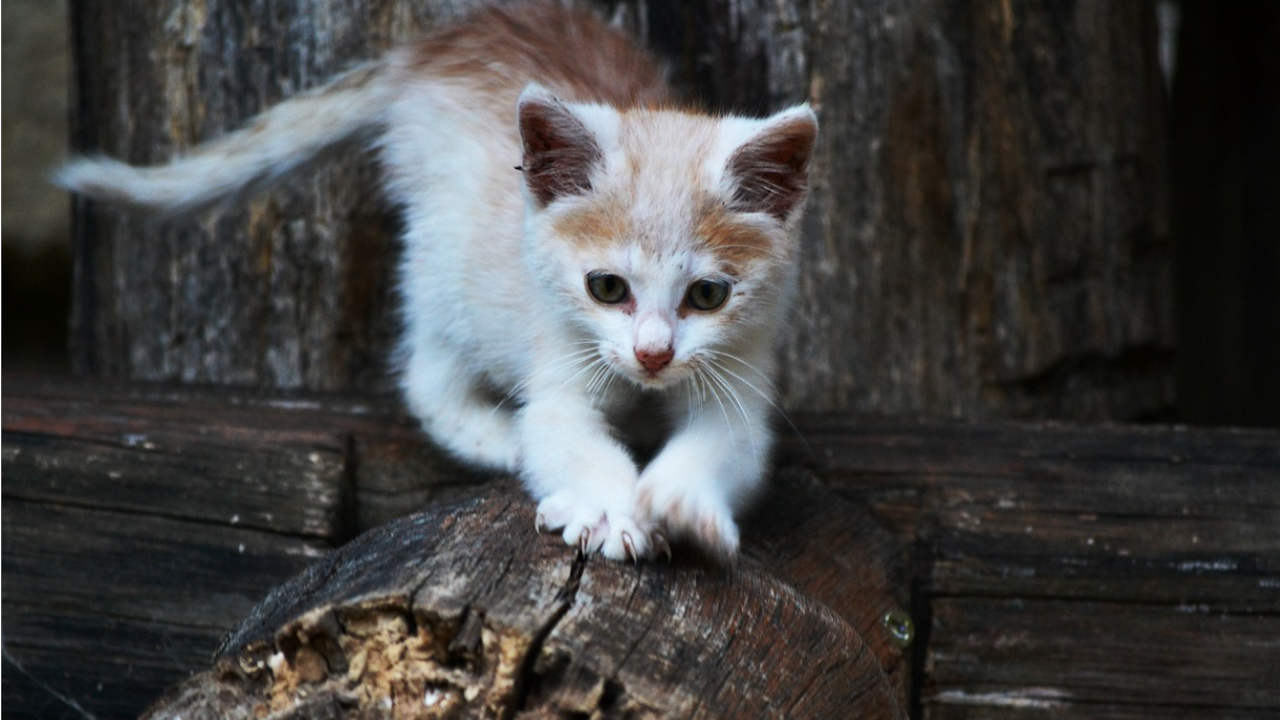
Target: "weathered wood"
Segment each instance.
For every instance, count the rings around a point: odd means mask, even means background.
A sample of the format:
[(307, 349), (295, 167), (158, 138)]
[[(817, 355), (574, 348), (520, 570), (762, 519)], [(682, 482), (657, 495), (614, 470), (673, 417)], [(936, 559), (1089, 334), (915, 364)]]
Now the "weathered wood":
[(154, 696), (190, 671), (203, 666), (218, 638), (271, 587), (315, 560), (350, 534), (343, 504), (347, 486), (344, 438), (317, 426), (307, 427), (291, 412), (239, 408), (227, 402), (194, 401), (157, 391), (140, 400), (124, 386), (102, 393), (65, 381), (20, 384), (21, 393), (5, 378), (3, 412), (3, 538), (6, 713), (19, 717), (83, 717), (80, 708), (98, 717), (133, 717)]
[[(408, 717), (720, 717), (751, 718), (906, 717), (881, 663), (900, 663), (900, 650), (885, 642), (867, 643), (845, 619), (779, 580), (768, 563), (751, 552), (731, 566), (718, 566), (683, 552), (673, 563), (636, 566), (585, 558), (533, 530), (533, 507), (512, 488), (500, 487), (482, 499), (393, 522), (365, 535), (278, 590), (230, 635), (212, 670), (194, 677), (147, 714), (146, 718), (195, 718), (312, 717), (320, 707), (340, 718), (380, 714)], [(882, 591), (870, 554), (857, 572), (843, 574), (841, 588), (855, 590), (861, 580)], [(821, 489), (792, 480), (782, 487), (811, 501), (821, 498)], [(874, 537), (877, 531), (854, 518), (848, 538)], [(755, 539), (785, 545), (790, 541), (758, 526)], [(850, 510), (835, 500), (816, 514)], [(864, 553), (857, 545), (838, 545), (851, 554)], [(892, 607), (892, 599), (881, 597), (873, 605)], [(877, 620), (869, 630), (883, 636)]]
[(834, 487), (856, 492), (915, 549), (917, 604), (928, 637), (919, 699), (923, 717), (1262, 717), (1280, 710), (1280, 663), (1275, 640), (1280, 608), (1280, 435), (1270, 431), (992, 424), (891, 420), (860, 422), (833, 419), (804, 426), (810, 450), (793, 441), (785, 454), (807, 464)]
[[(1024, 702), (1027, 710), (1054, 711), (1067, 708), (1082, 716), (1101, 717), (1090, 709), (1097, 704), (1142, 707), (1146, 717), (1166, 717), (1199, 709), (1220, 708), (1247, 715), (1274, 712), (1280, 705), (1280, 659), (1280, 616), (1269, 614), (1224, 613), (1199, 606), (971, 597), (941, 598), (933, 604), (932, 628), (942, 640), (930, 650), (929, 716), (956, 717), (950, 706), (966, 707), (970, 717), (987, 709)], [(1051, 636), (1043, 631), (1046, 625), (1055, 629)]]
[[(760, 112), (807, 98), (821, 111), (823, 131), (814, 166), (812, 204), (806, 227), (799, 315), (786, 346), (785, 403), (791, 408), (980, 416), (1132, 418), (1168, 415), (1172, 400), (1172, 306), (1162, 167), (1164, 127), (1152, 3), (826, 0), (746, 1), (601, 0), (593, 4), (625, 22), (671, 63), (683, 87), (713, 106)], [(348, 158), (285, 190), (206, 218), (166, 225), (82, 205), (78, 214), (74, 355), (79, 371), (126, 377), (333, 390), (387, 387), (395, 224), (378, 198), (376, 171), (369, 159)], [(95, 1), (76, 4), (78, 86), (75, 134), (80, 148), (150, 164), (230, 128), (269, 105), (473, 3), (462, 1), (277, 4), (139, 0), (125, 5)]]
[[(783, 488), (811, 473), (855, 507), (865, 506), (893, 535), (869, 534), (863, 521), (849, 522), (802, 491), (773, 496), (746, 522), (752, 562), (855, 628), (875, 655), (895, 649), (880, 623), (887, 598), (917, 621), (912, 664), (886, 662), (886, 680), (919, 718), (1026, 717), (1118, 718), (1269, 717), (1280, 711), (1280, 666), (1275, 662), (1280, 596), (1280, 435), (1274, 431), (939, 421), (797, 416), (802, 440), (788, 434), (778, 457)], [(476, 493), (474, 481), (434, 453), (390, 401), (279, 393), (260, 395), (233, 390), (98, 382), (14, 383), (6, 378), (4, 393), (3, 539), (6, 714), (20, 717), (81, 716), (50, 692), (72, 699), (101, 718), (137, 713), (161, 688), (203, 668), (220, 634), (264, 592), (358, 529), (351, 517), (387, 518), (417, 510), (419, 501)], [(617, 604), (658, 603), (700, 571), (700, 587), (724, 590), (723, 579), (686, 565), (615, 569), (593, 561), (585, 567), (584, 623), (616, 621)], [(185, 494), (202, 476), (182, 474), (177, 448), (251, 464), (244, 493)], [(350, 489), (321, 491), (306, 478), (308, 453), (317, 451), (344, 469), (321, 477)], [(579, 665), (560, 666), (547, 659), (540, 668), (563, 684), (593, 676)], [(253, 509), (277, 502), (282, 506), (276, 530), (247, 524)], [(113, 500), (111, 472), (153, 483)], [(75, 458), (64, 483), (49, 466), (64, 448)], [(128, 445), (125, 433), (168, 439), (156, 451)], [(145, 468), (156, 458), (175, 464), (171, 483)], [(611, 635), (590, 646), (571, 645), (589, 655), (616, 651)], [(550, 582), (563, 583), (574, 563), (563, 554)], [(210, 482), (229, 483), (238, 475), (209, 467)], [(532, 537), (517, 522), (509, 531), (515, 539)], [(425, 563), (429, 554), (419, 548), (406, 556)], [(106, 462), (89, 460), (98, 445)], [(594, 697), (584, 679), (580, 697)]]
[[(12, 715), (74, 710), (71, 703), (108, 716), (126, 716), (156, 695), (159, 687), (205, 665), (200, 658), (254, 597), (329, 546), (343, 542), (371, 495), (377, 498), (374, 514), (406, 514), (423, 495), (475, 494), (475, 480), (438, 456), (389, 403), (282, 395), (255, 396), (236, 391), (122, 384), (6, 381), (4, 409), (4, 564), (7, 580), (18, 578), (25, 592), (6, 593), (6, 694)], [(502, 520), (485, 521), (475, 543), (494, 533), (543, 559), (507, 559), (505, 567), (541, 567), (529, 577), (580, 575), (584, 584), (564, 628), (579, 627), (545, 672), (610, 676), (608, 638), (631, 638), (610, 652), (666, 663), (658, 626), (689, 648), (704, 626), (665, 622), (675, 608), (701, 607), (703, 622), (726, 622), (723, 644), (766, 678), (771, 664), (757, 656), (770, 648), (734, 639), (736, 632), (763, 644), (764, 629), (748, 630), (749, 623), (772, 622), (775, 632), (789, 623), (762, 612), (777, 600), (812, 628), (813, 651), (841, 641), (803, 671), (813, 673), (848, 650), (851, 671), (813, 679), (815, 686), (846, 681), (882, 709), (906, 708), (909, 671), (902, 649), (885, 633), (883, 616), (907, 604), (905, 570), (897, 544), (856, 508), (791, 472), (780, 494), (745, 526), (753, 559), (739, 570), (684, 563), (653, 577), (625, 566), (595, 562), (584, 570), (557, 538), (532, 543), (531, 505), (520, 490), (505, 488)], [(409, 551), (385, 558), (391, 568), (410, 567), (454, 536), (429, 521)], [(803, 690), (803, 682), (783, 693), (752, 690), (742, 702), (756, 706)], [(672, 678), (636, 679), (641, 705)], [(544, 612), (551, 606), (522, 606), (520, 592), (504, 600), (509, 611)], [(426, 490), (397, 495), (415, 474)], [(738, 606), (742, 620), (730, 622), (716, 613)], [(105, 643), (116, 650), (108, 657), (91, 650)], [(797, 708), (821, 698), (796, 696)], [(688, 669), (673, 676), (707, 678)], [(637, 597), (652, 600), (642, 615)], [(493, 548), (477, 557), (502, 558)], [(156, 640), (169, 627), (175, 639)], [(317, 461), (337, 471), (316, 472)], [(208, 481), (210, 490), (186, 490)], [(440, 560), (464, 548), (439, 552)], [(631, 636), (613, 634), (626, 625)], [(206, 460), (221, 454), (223, 465)]]

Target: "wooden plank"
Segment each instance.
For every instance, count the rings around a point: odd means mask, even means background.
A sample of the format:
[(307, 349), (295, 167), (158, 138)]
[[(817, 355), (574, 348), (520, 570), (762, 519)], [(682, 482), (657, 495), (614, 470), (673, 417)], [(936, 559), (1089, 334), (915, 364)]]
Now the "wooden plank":
[(940, 483), (934, 494), (932, 592), (945, 595), (987, 595), (1009, 597), (1082, 598), (1202, 606), (1218, 611), (1249, 613), (1280, 613), (1280, 475), (1204, 466), (1199, 468), (1172, 467), (1159, 472), (1138, 468), (1074, 472), (1018, 478), (971, 478), (961, 489)]
[[(15, 670), (4, 672), (6, 715), (45, 717), (54, 709), (74, 709), (71, 702), (96, 715), (115, 717), (135, 716), (164, 687), (206, 665), (221, 636), (274, 585), (313, 562), (327, 551), (327, 545), (312, 538), (294, 537), (247, 527), (171, 518), (139, 511), (125, 512), (9, 498), (3, 500), (4, 627), (6, 660)], [(5, 468), (5, 491), (15, 473)]]
[(3, 539), (6, 714), (17, 717), (82, 716), (80, 709), (101, 717), (134, 717), (160, 690), (206, 664), (221, 637), (266, 591), (345, 539), (351, 530), (345, 504), (351, 492), (346, 437), (294, 408), (238, 403), (224, 393), (65, 381), (24, 382), (5, 377), (3, 415)]
[(1280, 710), (1280, 653), (1274, 638), (1280, 637), (1280, 432), (1256, 430), (902, 420), (815, 418), (802, 421), (803, 438), (786, 441), (783, 456), (810, 466), (844, 492), (864, 499), (913, 551), (915, 607), (924, 611), (920, 711), (928, 718), (1017, 717), (1144, 718), (1274, 717)]
[(1199, 609), (1146, 604), (974, 598), (940, 598), (933, 603), (932, 641), (929, 650), (930, 684), (923, 697), (927, 717), (935, 717), (934, 708), (947, 708), (936, 717), (986, 717), (987, 708), (1047, 711), (1074, 707), (1097, 718), (1100, 704), (1142, 708), (1146, 717), (1167, 717), (1166, 713), (1212, 710), (1256, 713), (1280, 709), (1280, 616), (1232, 614)]
[[(207, 664), (223, 630), (139, 618), (102, 615), (93, 608), (77, 611), (69, 609), (52, 610), (44, 605), (17, 604), (6, 600), (4, 609), (5, 643), (3, 683), (5, 717), (84, 720), (88, 712), (99, 718), (131, 718), (176, 681)], [(105, 595), (117, 590), (107, 583), (102, 589)]]
[(1041, 466), (1054, 462), (1090, 465), (1111, 463), (1144, 464), (1154, 467), (1206, 464), (1212, 466), (1270, 469), (1280, 468), (1280, 453), (1276, 430), (1125, 425), (1116, 424), (1094, 425), (1048, 422), (973, 421), (877, 417), (821, 416), (805, 415), (801, 435), (785, 434), (784, 456), (789, 460), (815, 466), (834, 479), (872, 474), (913, 476), (925, 480), (935, 476), (954, 477), (979, 474), (1019, 476), (1034, 472)]
[(1044, 694), (1042, 689), (1030, 688), (970, 695), (953, 693), (945, 703), (934, 703), (919, 716), (932, 720), (969, 720), (975, 718), (986, 720), (1092, 720), (1103, 718), (1110, 720), (1256, 720), (1274, 720), (1276, 713), (1272, 708), (1255, 708), (1129, 704), (1113, 702), (1064, 702)]
[(199, 437), (171, 426), (138, 433), (124, 433), (113, 443), (32, 433), (6, 432), (4, 441), (5, 497), (65, 504), (255, 528), (340, 542), (348, 532), (339, 496), (347, 491), (342, 447), (272, 445), (277, 441), (268, 430), (254, 439), (254, 444)]
[(864, 498), (905, 538), (916, 538), (928, 551), (930, 593), (1085, 598), (1206, 605), (1243, 612), (1276, 612), (1280, 604), (1280, 433), (1258, 430), (1117, 427), (932, 421), (815, 419), (805, 423), (804, 441), (788, 440), (783, 454), (790, 461), (808, 464), (829, 481)]
[[(470, 470), (430, 443), (392, 397), (358, 397), (115, 381), (5, 376), (4, 424), (12, 437), (12, 461), (24, 464), (23, 446), (47, 435), (58, 439), (57, 475), (79, 466), (82, 471), (54, 479), (49, 472), (19, 475), (31, 486), (13, 491), (43, 497), (58, 490), (78, 496), (85, 488), (66, 486), (84, 474), (90, 480), (119, 458), (119, 490), (109, 500), (118, 504), (137, 493), (153, 503), (154, 481), (164, 487), (169, 470), (179, 469), (205, 479), (202, 485), (189, 487), (189, 493), (218, 497), (230, 491), (243, 498), (248, 512), (240, 513), (240, 522), (265, 522), (287, 533), (305, 526), (322, 536), (351, 535), (429, 505), (472, 495), (493, 475)], [(198, 512), (220, 505), (187, 496), (175, 497), (175, 512)], [(335, 487), (355, 495), (345, 500), (331, 497), (308, 500), (294, 494), (329, 493)], [(128, 462), (124, 453), (135, 449), (152, 452), (144, 462)], [(86, 442), (79, 459), (64, 438), (77, 438)], [(253, 468), (266, 477), (246, 477), (235, 468)], [(343, 512), (324, 516), (338, 504)], [(165, 486), (163, 495), (172, 495), (174, 488)]]
[(158, 619), (211, 630), (226, 629), (273, 583), (322, 556), (329, 547), (324, 542), (243, 527), (184, 521), (136, 513), (121, 513), (4, 498), (5, 569), (23, 580), (5, 591), (5, 601), (24, 602), (49, 608), (95, 608), (104, 615)]

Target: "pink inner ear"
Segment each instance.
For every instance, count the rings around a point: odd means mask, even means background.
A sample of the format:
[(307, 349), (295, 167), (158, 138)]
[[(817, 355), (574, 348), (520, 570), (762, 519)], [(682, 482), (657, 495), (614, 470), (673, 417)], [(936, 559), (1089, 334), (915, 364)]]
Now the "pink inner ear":
[(800, 116), (771, 128), (745, 144), (735, 152), (728, 162), (728, 172), (738, 180), (733, 203), (741, 209), (750, 212), (764, 212), (785, 221), (805, 198), (808, 188), (808, 167), (816, 136), (816, 126), (810, 116)]
[(519, 126), (523, 148), (522, 168), (526, 182), (541, 208), (563, 196), (580, 194), (590, 189), (590, 175), (596, 163), (603, 157), (591, 133), (569, 109), (551, 96), (536, 96), (522, 101), (519, 110)]

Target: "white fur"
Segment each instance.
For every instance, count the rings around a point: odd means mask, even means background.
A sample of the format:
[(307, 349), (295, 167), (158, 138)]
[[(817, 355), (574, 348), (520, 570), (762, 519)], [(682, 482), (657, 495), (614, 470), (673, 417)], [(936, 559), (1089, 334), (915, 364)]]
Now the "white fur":
[[(725, 274), (723, 263), (694, 237), (695, 198), (709, 194), (727, 201), (734, 187), (724, 170), (731, 153), (779, 121), (812, 111), (803, 106), (763, 121), (640, 111), (625, 114), (605, 105), (566, 105), (593, 136), (602, 154), (587, 197), (564, 197), (537, 208), (514, 167), (522, 162), (516, 105), (550, 92), (536, 87), (496, 99), (462, 82), (407, 73), (407, 57), (391, 57), (394, 78), (351, 93), (362, 103), (378, 97), (377, 109), (356, 107), (348, 96), (335, 108), (312, 97), (288, 102), (266, 115), (269, 121), (312, 127), (302, 115), (319, 112), (339, 119), (337, 126), (308, 133), (266, 132), (255, 143), (226, 142), (162, 169), (140, 171), (105, 160), (81, 160), (64, 171), (63, 182), (73, 189), (160, 208), (190, 208), (254, 182), (282, 176), (335, 142), (371, 127), (382, 128), (377, 142), (387, 171), (387, 189), (405, 215), (404, 252), (398, 283), (405, 328), (400, 345), (401, 385), (407, 404), (433, 438), (456, 456), (481, 466), (519, 473), (537, 501), (540, 524), (562, 530), (563, 540), (614, 558), (650, 556), (662, 543), (656, 529), (688, 537), (717, 553), (733, 554), (740, 539), (732, 516), (755, 496), (768, 463), (775, 343), (795, 286), (794, 216), (783, 222), (762, 215), (742, 218), (778, 238), (775, 250), (736, 278), (726, 307), (714, 313), (684, 312), (680, 307), (691, 281)], [(626, 206), (636, 237), (599, 245), (567, 242), (555, 233), (556, 222), (599, 196), (615, 198)], [(634, 429), (613, 424), (645, 392), (659, 399), (665, 416), (646, 420), (670, 427), (669, 440), (647, 467), (640, 469), (623, 439)], [(583, 286), (586, 273), (603, 270), (626, 277), (636, 303), (631, 313), (593, 301)], [(673, 349), (671, 364), (653, 376), (636, 360), (636, 350), (655, 351)], [(740, 319), (726, 324), (719, 314), (730, 312)]]
[(141, 168), (106, 158), (80, 158), (71, 160), (54, 173), (53, 181), (66, 189), (89, 196), (174, 214), (194, 211), (234, 196), (278, 182), (374, 129), (393, 89), (383, 82), (359, 83), (360, 78), (373, 76), (381, 70), (380, 63), (370, 63), (346, 72), (316, 91), (300, 95), (260, 115), (249, 127), (204, 145), (192, 153), (162, 166)]

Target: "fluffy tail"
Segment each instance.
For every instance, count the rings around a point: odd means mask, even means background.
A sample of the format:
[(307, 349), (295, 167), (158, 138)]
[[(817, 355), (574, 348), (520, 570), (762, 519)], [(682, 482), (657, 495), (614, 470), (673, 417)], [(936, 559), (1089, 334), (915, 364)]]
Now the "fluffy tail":
[(104, 157), (83, 157), (70, 160), (55, 173), (53, 181), (68, 190), (94, 198), (169, 213), (190, 212), (270, 185), (351, 142), (379, 128), (392, 95), (382, 63), (374, 62), (357, 67), (314, 90), (289, 99), (256, 117), (247, 127), (195, 148), (191, 153), (162, 166), (138, 167)]

